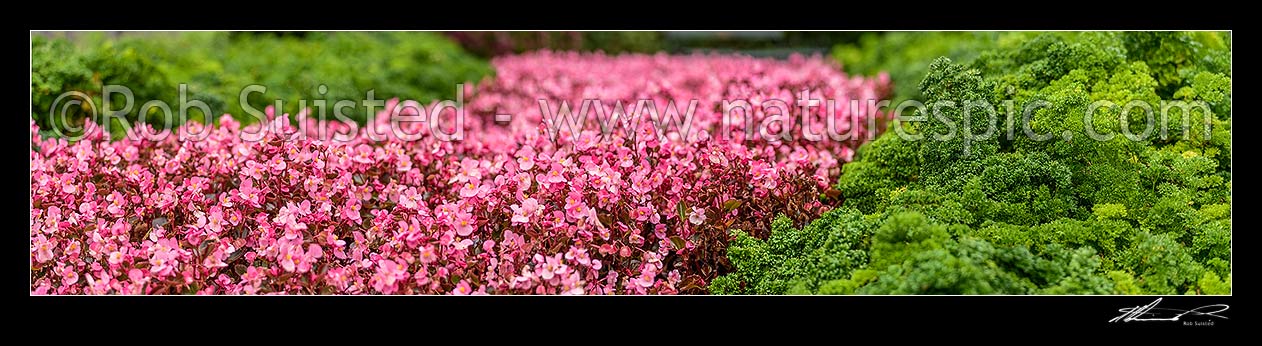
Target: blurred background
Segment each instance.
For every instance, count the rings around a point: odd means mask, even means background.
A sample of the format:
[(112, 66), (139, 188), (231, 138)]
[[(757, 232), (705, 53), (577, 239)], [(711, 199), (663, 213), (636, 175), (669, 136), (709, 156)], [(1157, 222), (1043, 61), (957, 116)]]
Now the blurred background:
[[(666, 52), (672, 54), (708, 53), (741, 54), (781, 60), (795, 54), (831, 56), (847, 74), (872, 76), (887, 72), (893, 81), (895, 98), (916, 97), (916, 83), (933, 57), (966, 58), (995, 41), (996, 33), (926, 32), (794, 32), (790, 31), (708, 32), (599, 31), (577, 32), (545, 32), (36, 32), (32, 34), (32, 118), (43, 128), (52, 128), (49, 109), (54, 99), (66, 91), (77, 91), (89, 96), (98, 105), (102, 104), (101, 84), (127, 85), (138, 100), (124, 118), (132, 123), (141, 117), (139, 109), (145, 100), (162, 100), (178, 106), (180, 84), (186, 85), (188, 98), (207, 102), (213, 114), (192, 110), (189, 120), (206, 122), (227, 112), (248, 123), (238, 94), (251, 83), (267, 86), (267, 92), (251, 94), (246, 101), (252, 108), (261, 109), (280, 99), (282, 113), (297, 114), (301, 100), (360, 100), (371, 89), (377, 99), (401, 98), (422, 101), (454, 98), (456, 83), (474, 84), (495, 73), (489, 62), (496, 56), (541, 50), (602, 52), (613, 54)], [(79, 110), (71, 109), (67, 122), (80, 121), (89, 112), (87, 103)], [(150, 109), (143, 117), (151, 124), (173, 123), (159, 118), (158, 109)], [(360, 106), (350, 117), (359, 122), (367, 118)], [(118, 119), (107, 126), (120, 137)], [(112, 101), (121, 109), (122, 97)]]
[[(544, 31), (482, 32), (444, 32), (443, 35), (455, 41), (471, 53), (484, 58), (507, 54), (516, 54), (540, 49), (594, 51), (602, 51), (613, 54), (630, 52), (647, 53), (662, 51), (670, 53), (712, 52), (738, 52), (750, 55), (782, 58), (796, 52), (805, 54), (816, 53), (827, 54), (835, 44), (857, 41), (865, 33), (851, 31), (831, 32), (747, 31), (728, 31), (722, 32), (688, 31), (663, 32), (647, 31)], [(75, 32), (41, 32), (37, 34), (51, 38), (57, 37), (71, 39), (100, 36), (116, 39), (126, 36), (180, 35), (180, 32), (133, 32), (111, 31), (95, 33)], [(300, 38), (309, 36), (311, 32), (230, 32), (229, 36), (251, 36), (260, 35), (296, 37)]]

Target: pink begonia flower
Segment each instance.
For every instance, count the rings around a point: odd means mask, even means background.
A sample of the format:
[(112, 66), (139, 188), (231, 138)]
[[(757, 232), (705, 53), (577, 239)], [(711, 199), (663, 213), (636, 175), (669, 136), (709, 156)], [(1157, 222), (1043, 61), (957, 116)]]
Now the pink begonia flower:
[(460, 189), (459, 194), (462, 198), (469, 198), (477, 196), (480, 183), (479, 180), (471, 179), (462, 184)]
[(218, 200), (220, 204), (220, 206), (228, 208), (229, 208), (235, 205), (234, 204), (231, 199), (228, 193), (220, 193), (218, 196)]
[(617, 252), (617, 249), (611, 244), (602, 244), (599, 248), (599, 252), (603, 255), (611, 254)]
[(549, 217), (548, 215), (547, 221), (550, 222), (549, 227), (560, 228), (567, 227), (566, 216), (564, 212), (560, 211), (553, 211)]
[(396, 166), (396, 171), (401, 172), (405, 172), (409, 171), (413, 169), (413, 163), (409, 157), (405, 155), (399, 155), (398, 162)]
[(119, 251), (112, 251), (108, 256), (107, 260), (109, 264), (114, 265), (118, 265), (122, 263), (124, 258), (124, 254)]
[(92, 215), (96, 213), (97, 209), (97, 205), (96, 201), (88, 201), (80, 204), (78, 210), (80, 215)]
[(420, 195), (415, 187), (410, 187), (403, 191), (403, 193), (399, 197), (398, 205), (403, 208), (414, 210), (421, 209), (422, 204), (420, 204), (422, 196)]
[(347, 245), (346, 241), (338, 238), (332, 233), (328, 233), (325, 239), (325, 243), (330, 245), (333, 249), (334, 257), (338, 259), (347, 259), (348, 257), (345, 253), (345, 246)]
[(533, 182), (531, 175), (528, 173), (522, 172), (524, 173), (518, 173), (514, 178), (517, 183), (517, 191), (526, 191), (532, 186)]
[(344, 219), (348, 221), (352, 224), (358, 224), (362, 222), (362, 207), (359, 199), (349, 199), (339, 207), (339, 215)]
[(67, 267), (61, 272), (62, 279), (61, 284), (64, 286), (69, 286), (73, 285), (79, 281), (79, 274), (75, 271), (73, 267)]
[(789, 160), (796, 162), (805, 162), (808, 157), (807, 151), (799, 147), (789, 156)]
[(641, 246), (643, 245), (645, 240), (644, 237), (638, 234), (631, 234), (628, 238), (628, 243), (629, 241), (632, 245)]
[(145, 274), (142, 270), (134, 268), (128, 271), (128, 279), (134, 284), (141, 284), (147, 281), (148, 279)]
[(553, 163), (550, 168), (546, 173), (541, 174), (541, 176), (536, 178), (539, 182), (545, 182), (554, 184), (567, 182), (564, 173), (564, 167), (557, 163)]
[(681, 279), (681, 275), (678, 270), (672, 270), (672, 271), (668, 273), (667, 282), (671, 285), (675, 285), (679, 283)]
[(449, 230), (445, 232), (439, 236), (439, 244), (442, 246), (448, 246), (452, 244), (454, 240), (455, 234), (454, 232)]
[(414, 281), (417, 286), (424, 286), (430, 283), (430, 279), (428, 273), (428, 271), (424, 269), (419, 269), (413, 276)]
[(648, 220), (649, 216), (653, 211), (651, 208), (642, 206), (631, 210), (630, 213), (630, 217), (635, 220), (643, 222)]
[(847, 162), (851, 161), (855, 152), (853, 149), (846, 147), (841, 148), (841, 152), (840, 156), (843, 160)]
[(207, 220), (204, 212), (199, 210), (193, 212), (195, 219), (191, 225), (185, 226), (192, 231), (203, 230), (207, 223)]
[(621, 200), (620, 196), (616, 192), (607, 190), (599, 190), (597, 194), (598, 207), (604, 208), (608, 209), (608, 208)]
[(631, 184), (632, 182), (631, 190), (641, 195), (647, 193), (652, 190), (651, 184), (651, 180), (647, 179), (647, 171), (639, 171), (631, 174)]
[(399, 228), (398, 233), (404, 236), (404, 238), (410, 245), (421, 241), (426, 235), (422, 227), (416, 218), (412, 218), (410, 223), (401, 220), (397, 223)]
[(705, 211), (702, 209), (694, 206), (690, 208), (693, 209), (692, 210), (688, 217), (689, 221), (690, 222), (695, 225), (700, 225), (705, 222), (706, 218)]
[(227, 258), (232, 252), (228, 249), (220, 248), (216, 248), (214, 252), (203, 261), (203, 266), (209, 268), (220, 268), (228, 266), (223, 260)]
[(591, 260), (587, 253), (587, 251), (585, 248), (571, 247), (569, 251), (565, 255), (566, 260), (573, 260), (583, 265), (587, 265), (591, 264)]
[(504, 240), (501, 244), (502, 248), (510, 249), (521, 248), (525, 243), (524, 237), (516, 233), (511, 230), (506, 230), (503, 235)]
[(106, 199), (109, 203), (106, 209), (108, 213), (114, 216), (121, 216), (123, 213), (123, 203), (125, 203), (123, 195), (117, 191), (115, 191), (108, 195)]
[(272, 172), (275, 173), (283, 172), (287, 166), (283, 158), (278, 155), (273, 157), (268, 164)]
[(422, 246), (420, 252), (419, 259), (421, 263), (427, 264), (434, 263), (438, 258), (435, 248), (432, 246)]
[(377, 262), (378, 266), (378, 270), (373, 279), (373, 288), (383, 294), (394, 294), (398, 289), (397, 285), (399, 280), (408, 276), (406, 263), (401, 263), (386, 259), (382, 259)]
[(583, 219), (587, 216), (588, 208), (584, 202), (582, 194), (575, 192), (571, 192), (565, 200), (566, 204), (565, 205), (566, 214), (569, 218), (577, 220), (579, 219)]
[(667, 234), (666, 232), (667, 228), (665, 224), (660, 224), (660, 223), (655, 225), (653, 230), (654, 236), (658, 239), (664, 240), (668, 238)]
[(205, 229), (210, 232), (211, 235), (217, 235), (223, 231), (223, 224), (224, 220), (222, 210), (217, 206), (212, 206), (210, 209), (209, 215), (206, 220)]
[(450, 293), (453, 295), (469, 295), (474, 293), (469, 284), (466, 280), (461, 280), (457, 285), (457, 287)]
[(260, 191), (253, 187), (253, 180), (248, 178), (243, 180), (240, 186), (237, 190), (237, 197), (249, 205), (256, 207), (259, 206), (260, 195)]
[(310, 270), (317, 260), (323, 257), (323, 252), (321, 247), (317, 244), (312, 243), (308, 245), (308, 249), (302, 256), (298, 265), (299, 272), (306, 272)]
[(303, 249), (302, 244), (291, 244), (281, 245), (280, 263), (286, 272), (295, 272), (304, 273), (310, 270), (315, 260), (323, 256), (323, 251), (319, 245), (313, 243), (308, 246), (306, 250)]
[(245, 166), (242, 173), (246, 176), (255, 180), (263, 180), (263, 174), (266, 170), (265, 166), (253, 160), (245, 161)]
[(641, 271), (640, 275), (636, 278), (636, 282), (639, 286), (647, 288), (653, 285), (656, 279), (656, 274), (651, 268), (651, 266), (646, 266), (645, 270)]
[(47, 214), (44, 219), (44, 226), (41, 232), (52, 235), (61, 228), (62, 218), (61, 209), (57, 206), (51, 206), (49, 209)]
[(40, 234), (33, 243), (34, 249), (36, 253), (36, 261), (41, 263), (51, 261), (54, 257), (52, 250), (56, 245), (44, 237), (44, 235)]
[(548, 281), (558, 277), (556, 276), (563, 274), (568, 270), (568, 266), (564, 265), (558, 256), (548, 257), (537, 254), (533, 257), (536, 263), (535, 267), (535, 271), (541, 279)]
[(534, 166), (534, 152), (532, 148), (527, 146), (517, 151), (516, 156), (516, 161), (518, 165), (519, 170), (523, 171), (527, 171), (531, 170)]
[(168, 259), (166, 255), (156, 255), (149, 260), (150, 266), (150, 273), (160, 278), (171, 276), (174, 270), (174, 266), (171, 260)]
[(457, 174), (452, 177), (449, 181), (449, 183), (463, 183), (472, 180), (477, 180), (481, 178), (480, 161), (476, 159), (466, 157), (460, 162)]
[(457, 235), (462, 236), (468, 236), (473, 232), (475, 220), (472, 214), (463, 212), (458, 212), (454, 221), (454, 227)]
[(511, 218), (511, 222), (515, 224), (526, 224), (531, 222), (531, 218), (539, 213), (539, 206), (537, 201), (533, 198), (528, 198), (523, 200), (520, 206), (516, 204), (511, 205), (510, 207), (513, 211), (513, 215)]
[(299, 220), (303, 214), (304, 209), (308, 209), (310, 202), (303, 200), (304, 206), (295, 205), (293, 202), (288, 202), (285, 206), (281, 207), (273, 221), (284, 226), (288, 230), (298, 231), (307, 229), (307, 225)]
[(103, 271), (97, 274), (99, 275), (95, 278), (91, 275), (86, 275), (90, 293), (98, 295), (107, 294), (111, 291), (112, 278)]
[(454, 249), (462, 251), (466, 249), (474, 244), (470, 239), (463, 239), (460, 241), (455, 243), (454, 245)]

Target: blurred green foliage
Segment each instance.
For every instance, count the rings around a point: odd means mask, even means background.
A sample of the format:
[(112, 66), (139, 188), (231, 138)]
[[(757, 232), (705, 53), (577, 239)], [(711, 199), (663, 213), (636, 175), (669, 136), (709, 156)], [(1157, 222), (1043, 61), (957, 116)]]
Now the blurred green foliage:
[(629, 31), (602, 31), (580, 32), (542, 31), (503, 31), (501, 32), (451, 32), (445, 33), (471, 53), (487, 58), (508, 54), (518, 54), (536, 50), (546, 49), (556, 51), (600, 51), (610, 54), (633, 53), (652, 53), (665, 48), (661, 32)]
[[(904, 133), (926, 136), (918, 141), (891, 131), (860, 148), (854, 161), (845, 165), (837, 186), (845, 200), (843, 207), (799, 230), (780, 219), (769, 240), (753, 239), (738, 231), (728, 255), (737, 271), (713, 282), (714, 293), (943, 294), (1231, 294), (1230, 37), (1223, 33), (1149, 32), (1007, 33), (995, 40), (995, 47), (964, 63), (936, 57), (920, 80), (919, 91), (928, 102), (982, 100), (996, 106), (1009, 99), (1019, 106), (1046, 100), (1047, 106), (1033, 111), (1028, 124), (1033, 133), (1052, 135), (1042, 140), (1018, 132), (1009, 138), (1002, 129), (1022, 127), (1020, 118), (999, 117), (996, 131), (965, 131), (964, 124), (984, 125), (984, 112), (965, 113), (956, 106), (920, 122), (902, 122)], [(1104, 100), (1120, 105), (1137, 100), (1157, 104), (1162, 100), (1206, 101), (1208, 108), (1191, 108), (1187, 119), (1174, 107), (1167, 136), (1154, 131), (1142, 139), (1127, 139), (1123, 128), (1142, 133), (1143, 116), (1123, 122), (1118, 109), (1103, 108), (1088, 116), (1087, 105)], [(1092, 134), (1113, 135), (1109, 140), (1093, 140)], [(953, 130), (960, 132), (949, 138), (933, 138)], [(1204, 120), (1213, 125), (1206, 134)], [(1181, 125), (1191, 127), (1185, 137)]]
[(778, 56), (783, 57), (792, 52), (807, 53), (821, 49), (826, 50), (836, 44), (854, 42), (864, 33), (858, 32), (787, 31), (783, 32), (760, 32), (756, 35), (728, 32), (689, 32), (682, 35), (672, 32), (626, 31), (598, 31), (580, 32), (560, 31), (542, 32), (502, 31), (498, 32), (450, 32), (446, 34), (461, 44), (466, 50), (483, 57), (523, 53), (536, 50), (603, 52), (608, 54), (665, 52), (673, 54), (686, 54), (698, 51), (747, 54), (758, 56)]
[(861, 35), (856, 42), (836, 45), (833, 49), (833, 57), (841, 63), (844, 71), (852, 75), (875, 76), (881, 73), (888, 73), (893, 84), (895, 104), (899, 101), (909, 99), (923, 100), (919, 91), (917, 83), (928, 70), (929, 64), (935, 58), (944, 56), (956, 61), (968, 61), (974, 59), (983, 50), (994, 46), (996, 38), (1002, 33), (994, 32), (868, 32)]
[[(223, 32), (184, 32), (173, 34), (136, 34), (113, 38), (100, 34), (81, 37), (72, 44), (62, 39), (50, 39), (37, 35), (32, 37), (32, 116), (42, 128), (50, 128), (49, 106), (64, 91), (81, 91), (101, 106), (102, 85), (114, 84), (129, 87), (136, 99), (125, 119), (136, 121), (143, 103), (149, 100), (164, 100), (178, 114), (181, 84), (185, 85), (188, 100), (201, 100), (211, 108), (211, 115), (190, 107), (190, 120), (201, 121), (227, 113), (246, 123), (252, 122), (238, 98), (249, 84), (267, 87), (266, 93), (249, 93), (248, 104), (259, 111), (281, 99), (283, 113), (296, 114), (301, 107), (300, 100), (307, 100), (306, 108), (314, 108), (314, 100), (326, 100), (326, 117), (333, 117), (333, 104), (342, 100), (355, 101), (355, 107), (342, 109), (350, 119), (363, 122), (367, 115), (362, 103), (370, 89), (377, 100), (395, 98), (420, 100), (455, 99), (457, 83), (475, 83), (493, 71), (488, 63), (463, 51), (460, 47), (439, 34), (420, 32), (311, 32), (300, 35), (233, 34)], [(161, 124), (161, 113), (151, 108), (146, 116), (151, 124)], [(123, 109), (123, 97), (115, 97), (114, 110)], [(68, 118), (78, 119), (87, 114), (81, 110)]]

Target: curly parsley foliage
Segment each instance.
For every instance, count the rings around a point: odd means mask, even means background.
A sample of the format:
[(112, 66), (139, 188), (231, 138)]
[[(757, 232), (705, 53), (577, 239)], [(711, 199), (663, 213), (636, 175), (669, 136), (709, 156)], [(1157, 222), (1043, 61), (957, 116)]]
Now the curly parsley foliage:
[[(938, 101), (984, 101), (997, 107), (995, 129), (986, 131), (987, 113), (975, 109), (947, 108), (920, 121), (897, 124), (908, 137), (891, 130), (860, 149), (854, 162), (846, 164), (837, 186), (846, 199), (843, 207), (799, 230), (779, 219), (776, 233), (764, 242), (739, 233), (728, 254), (737, 271), (714, 282), (713, 293), (934, 294), (1231, 294), (1230, 37), (1220, 33), (1094, 32), (1089, 33), (1011, 33), (998, 40), (996, 49), (980, 53), (975, 60), (959, 63), (943, 58), (935, 59), (919, 85), (928, 105)], [(1161, 134), (1161, 107), (1154, 108), (1154, 128), (1146, 131), (1144, 112), (1136, 108), (1122, 118), (1123, 107), (1087, 109), (1099, 100), (1123, 106), (1138, 100), (1155, 106), (1170, 101), (1201, 101), (1207, 107), (1168, 105), (1166, 133)], [(1028, 137), (1019, 108), (1011, 118), (1000, 105), (1007, 99), (1018, 105), (1044, 102), (1028, 116)]]

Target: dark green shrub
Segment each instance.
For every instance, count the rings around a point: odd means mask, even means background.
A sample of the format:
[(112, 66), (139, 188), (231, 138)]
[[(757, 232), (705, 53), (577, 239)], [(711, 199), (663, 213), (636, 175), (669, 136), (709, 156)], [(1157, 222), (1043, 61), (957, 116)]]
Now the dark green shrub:
[[(141, 51), (127, 47), (120, 47), (108, 44), (89, 49), (78, 48), (63, 39), (50, 39), (40, 35), (32, 35), (31, 78), (32, 116), (42, 129), (66, 129), (66, 136), (76, 134), (69, 129), (79, 128), (86, 117), (102, 117), (94, 112), (105, 108), (102, 85), (124, 85), (130, 89), (136, 100), (158, 100), (171, 101), (178, 90), (165, 79), (158, 65)], [(114, 96), (109, 107), (114, 110), (122, 110), (125, 105), (125, 96)], [(124, 116), (129, 121), (135, 121), (138, 115), (136, 111), (144, 101), (136, 101), (132, 107), (133, 111)], [(56, 100), (66, 92), (78, 92), (59, 101)], [(65, 108), (71, 100), (81, 101), (77, 106)], [(59, 114), (65, 109), (65, 116), (50, 117), (50, 114)], [(57, 133), (47, 130), (44, 135), (54, 135)], [(55, 101), (58, 109), (52, 110)], [(110, 124), (117, 128), (118, 123)]]

